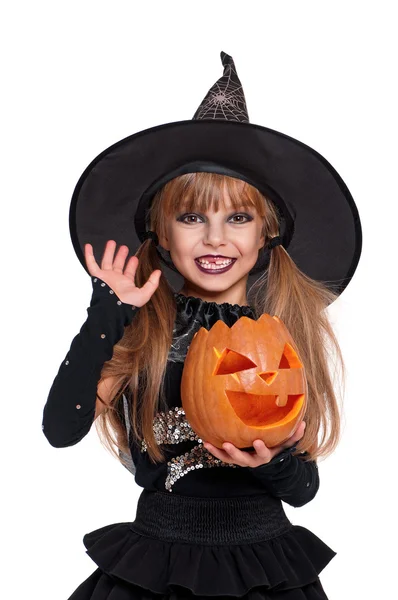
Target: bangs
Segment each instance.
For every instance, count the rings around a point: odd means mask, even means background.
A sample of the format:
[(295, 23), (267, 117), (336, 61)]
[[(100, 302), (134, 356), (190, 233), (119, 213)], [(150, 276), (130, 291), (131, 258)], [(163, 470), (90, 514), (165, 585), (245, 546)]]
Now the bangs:
[(211, 209), (218, 213), (220, 207), (225, 208), (229, 203), (235, 211), (242, 208), (254, 208), (262, 218), (266, 212), (265, 199), (258, 190), (243, 180), (215, 173), (200, 172), (186, 174), (169, 181), (163, 188), (161, 194), (162, 211), (167, 218), (172, 217), (176, 212), (185, 211), (195, 211), (206, 212)]

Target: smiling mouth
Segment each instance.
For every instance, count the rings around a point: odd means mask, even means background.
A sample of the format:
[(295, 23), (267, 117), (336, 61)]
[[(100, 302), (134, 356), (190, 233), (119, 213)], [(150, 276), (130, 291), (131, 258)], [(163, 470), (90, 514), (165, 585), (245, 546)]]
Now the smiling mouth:
[(237, 260), (236, 258), (230, 259), (229, 264), (223, 265), (217, 265), (214, 263), (205, 264), (201, 264), (198, 259), (194, 259), (197, 266), (201, 271), (206, 273), (213, 274), (223, 273), (229, 270)]

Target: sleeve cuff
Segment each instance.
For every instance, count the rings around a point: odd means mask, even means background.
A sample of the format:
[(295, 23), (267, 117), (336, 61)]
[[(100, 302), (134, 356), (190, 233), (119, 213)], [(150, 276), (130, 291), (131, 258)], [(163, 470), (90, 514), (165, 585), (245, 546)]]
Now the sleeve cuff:
[(140, 307), (122, 302), (113, 289), (100, 278), (91, 276), (93, 291), (90, 307), (96, 306), (98, 304), (104, 304), (104, 303), (118, 306), (122, 316), (123, 316), (123, 325), (126, 326), (130, 324)]

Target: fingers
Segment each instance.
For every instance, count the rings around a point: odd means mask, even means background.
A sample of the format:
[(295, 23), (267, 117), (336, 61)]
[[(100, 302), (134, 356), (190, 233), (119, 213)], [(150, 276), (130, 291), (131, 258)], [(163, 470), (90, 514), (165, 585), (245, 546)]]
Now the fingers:
[(263, 463), (270, 461), (272, 457), (272, 453), (271, 451), (262, 440), (254, 440), (253, 445), (254, 448), (258, 457), (261, 459)]
[(286, 448), (288, 448), (296, 444), (304, 435), (306, 425), (305, 421), (301, 421), (298, 427), (294, 433), (281, 447)]
[(130, 280), (134, 282), (134, 280), (139, 260), (137, 256), (132, 256), (127, 263), (126, 267), (124, 271), (124, 275), (126, 275)]
[[(122, 245), (119, 249), (113, 261), (113, 263), (111, 267), (113, 270), (122, 274), (124, 269), (126, 259), (128, 255), (129, 251), (129, 250), (128, 246), (124, 245)], [(123, 273), (126, 275), (126, 272)]]
[(101, 263), (101, 268), (98, 264), (95, 259), (93, 252), (93, 246), (89, 243), (85, 243), (84, 248), (85, 258), (87, 267), (91, 275), (97, 275), (100, 270), (112, 269), (114, 251), (116, 246), (116, 242), (112, 240), (108, 240), (106, 244), (103, 257)]
[(113, 270), (114, 255), (117, 244), (114, 240), (108, 240), (106, 244), (101, 263), (101, 270)]
[(300, 425), (299, 426), (296, 431), (290, 439), (294, 442), (296, 442), (302, 438), (304, 434), (306, 425), (305, 421), (301, 421)]
[[(135, 276), (139, 261), (138, 257), (134, 256), (130, 257), (124, 270), (125, 263), (129, 250), (128, 246), (122, 245), (114, 258), (116, 243), (114, 240), (108, 240), (106, 244), (100, 268), (97, 263), (94, 256), (92, 245), (88, 243), (84, 246), (85, 257), (87, 268), (90, 274), (94, 276), (101, 276), (101, 271), (114, 271), (125, 276), (134, 284)], [(146, 283), (140, 288), (140, 292), (143, 296), (145, 304), (149, 300), (158, 287), (162, 271), (156, 268), (150, 275)]]
[(147, 301), (148, 301), (157, 288), (158, 286), (161, 274), (161, 270), (157, 269), (152, 272), (147, 281), (140, 289)]
[(94, 257), (92, 245), (88, 243), (86, 243), (84, 247), (84, 250), (86, 265), (90, 275), (95, 276), (97, 275), (100, 269)]
[[(222, 445), (222, 449), (220, 449), (207, 442), (203, 444), (205, 448), (215, 456), (224, 462), (233, 463), (243, 467), (254, 467), (260, 464), (264, 464), (270, 461), (272, 456), (270, 451), (261, 440), (255, 440), (257, 441), (253, 444), (256, 450), (255, 454), (244, 451), (242, 451), (231, 443), (225, 441)], [(259, 445), (255, 443), (259, 441)]]
[(214, 446), (208, 442), (205, 442), (203, 445), (209, 452), (224, 462), (233, 462), (232, 457), (232, 448), (236, 448), (230, 444), (225, 442), (223, 445), (223, 449), (219, 449), (218, 447)]
[[(100, 267), (96, 261), (93, 253), (93, 249), (92, 244), (86, 243), (84, 248), (85, 250), (85, 257), (87, 266), (91, 275), (97, 275), (100, 270), (112, 270), (113, 266), (113, 259), (114, 253), (116, 246), (116, 242), (113, 240), (108, 240), (106, 244)], [(122, 259), (123, 251), (120, 257), (118, 253), (118, 264), (124, 263), (125, 258)], [(128, 247), (120, 247), (123, 248), (127, 248), (128, 253)]]

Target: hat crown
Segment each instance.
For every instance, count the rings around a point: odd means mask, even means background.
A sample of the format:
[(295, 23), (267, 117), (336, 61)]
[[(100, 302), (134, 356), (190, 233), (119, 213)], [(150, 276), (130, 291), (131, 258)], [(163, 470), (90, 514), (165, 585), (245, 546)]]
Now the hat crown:
[(246, 102), (242, 85), (237, 74), (236, 68), (232, 57), (221, 50), (220, 55), (224, 69), (223, 74), (214, 84), (210, 89), (202, 101), (194, 115), (193, 120), (203, 120), (207, 119), (214, 120), (220, 120), (244, 122), (249, 123), (249, 119)]

